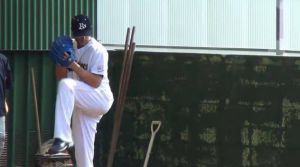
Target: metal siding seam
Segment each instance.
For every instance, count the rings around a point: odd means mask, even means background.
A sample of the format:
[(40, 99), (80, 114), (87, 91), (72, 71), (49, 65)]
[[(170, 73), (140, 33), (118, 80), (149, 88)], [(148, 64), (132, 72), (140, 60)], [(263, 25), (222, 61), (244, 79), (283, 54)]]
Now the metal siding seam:
[(90, 3), (91, 8), (91, 12), (89, 12), (93, 14), (93, 21), (92, 19), (93, 23), (92, 22), (93, 26), (93, 35), (96, 39), (97, 35), (97, 30), (96, 32), (97, 28), (97, 20), (96, 22), (97, 16), (97, 12), (94, 11), (98, 11), (94, 9), (97, 8), (97, 3), (96, 5), (94, 0), (91, 0), (91, 5)]
[(12, 45), (13, 33), (14, 26), (13, 25), (13, 17), (14, 19), (13, 15), (14, 17), (13, 13), (13, 9), (12, 6), (13, 0), (9, 1), (9, 7), (10, 13), (9, 11), (10, 17), (8, 18), (11, 18), (7, 20), (9, 20), (8, 26), (9, 24), (8, 32), (8, 36), (9, 34), (7, 41), (9, 50), (10, 49), (12, 49)]
[(76, 13), (77, 13), (77, 9), (78, 5), (77, 3), (79, 3), (75, 1), (74, 4), (73, 11), (71, 12)]
[(83, 4), (84, 8), (85, 14), (90, 17), (92, 16), (90, 15), (89, 14), (89, 5), (88, 7), (89, 0), (85, 0), (87, 1), (84, 1), (84, 6)]
[(72, 10), (72, 4), (73, 6), (72, 2), (74, 1), (69, 1), (68, 7), (69, 5), (69, 7), (67, 11), (68, 11), (68, 22), (69, 20), (68, 25), (68, 31), (67, 29), (68, 35), (72, 36), (71, 35), (71, 24), (72, 12), (71, 8)]
[(33, 48), (36, 49), (37, 49), (37, 32), (38, 34), (37, 29), (37, 18), (38, 16), (37, 9), (38, 11), (37, 6), (37, 1), (35, 0), (33, 0), (33, 7), (34, 5), (33, 14), (33, 18), (32, 16), (33, 20), (33, 33), (32, 31), (33, 37), (33, 42), (32, 40), (33, 44)]
[[(31, 19), (30, 10), (31, 12), (31, 7), (30, 3), (31, 5), (31, 0), (29, 0), (29, 2), (27, 4), (27, 8), (28, 12), (27, 10), (26, 15), (27, 22), (26, 26), (27, 24), (26, 29), (26, 33), (25, 31), (26, 35), (25, 37), (26, 41), (26, 45), (25, 49), (29, 49), (31, 48), (30, 43), (31, 43), (30, 38), (30, 34), (31, 34), (30, 30), (31, 26), (30, 28)], [(25, 10), (24, 13), (25, 15)]]
[(15, 5), (14, 5), (17, 10), (13, 10), (16, 11), (15, 14), (15, 23), (14, 21), (15, 26), (13, 26), (15, 31), (14, 30), (15, 40), (11, 40), (14, 41), (12, 44), (15, 44), (14, 47), (11, 48), (18, 49), (19, 47), (20, 40), (19, 37), (19, 25), (20, 27), (19, 22), (19, 2), (15, 0), (14, 1)]
[(59, 4), (61, 9), (65, 9), (60, 11), (60, 15), (57, 16), (60, 18), (60, 24), (61, 22), (60, 26), (60, 30), (58, 36), (63, 35), (65, 35), (66, 24), (65, 19), (66, 16), (65, 15), (66, 12), (64, 4), (65, 1), (58, 1), (60, 2)]
[(83, 12), (83, 0), (78, 0), (79, 2), (79, 13), (77, 14), (82, 14)]
[[(59, 35), (61, 27), (61, 17), (57, 17), (60, 16), (62, 15), (60, 14), (62, 14), (60, 10), (57, 10), (57, 12), (55, 16), (57, 20), (56, 23), (57, 23), (56, 30), (57, 30), (55, 34), (55, 38)], [(54, 8), (57, 9), (61, 9), (60, 1), (61, 2), (60, 0), (56, 0), (56, 5), (58, 5)]]
[(4, 45), (3, 43), (4, 49), (8, 49), (7, 46), (7, 33), (8, 35), (7, 31), (8, 27), (7, 26), (7, 17), (8, 19), (7, 12), (7, 1), (4, 1), (4, 11), (3, 9), (4, 13), (3, 15), (4, 15), (3, 19), (4, 17), (4, 23), (3, 21), (4, 25), (3, 23), (4, 27), (4, 36), (3, 34), (4, 40)]
[(42, 49), (48, 49), (50, 40), (49, 39), (49, 17), (50, 13), (49, 11), (50, 11), (48, 7), (47, 6), (47, 2), (46, 0), (44, 4), (45, 6), (44, 5), (45, 10), (45, 14), (44, 18), (45, 22), (44, 25), (45, 23), (45, 34), (44, 32), (45, 38), (44, 36), (45, 43), (45, 47)]
[(25, 32), (24, 34), (25, 30), (25, 7), (24, 0), (21, 0), (21, 13), (20, 13), (22, 18), (21, 21), (21, 31), (19, 32), (21, 32), (20, 36), (21, 34), (21, 38), (20, 42), (21, 40), (20, 48), (17, 49), (25, 49)]
[(44, 19), (42, 18), (45, 18), (44, 12), (43, 3), (44, 0), (39, 0), (39, 6), (38, 4), (39, 8), (38, 6), (39, 10), (39, 34), (38, 32), (39, 38), (39, 49), (44, 49), (44, 45), (45, 41), (43, 38), (45, 35), (42, 33), (44, 32), (43, 29), (44, 31), (43, 26), (44, 24), (43, 23)]
[(54, 25), (54, 0), (50, 1), (51, 12), (50, 10), (51, 19), (50, 19), (52, 24), (51, 29), (49, 32), (50, 32), (50, 40), (53, 41), (54, 37), (54, 30), (55, 32)]

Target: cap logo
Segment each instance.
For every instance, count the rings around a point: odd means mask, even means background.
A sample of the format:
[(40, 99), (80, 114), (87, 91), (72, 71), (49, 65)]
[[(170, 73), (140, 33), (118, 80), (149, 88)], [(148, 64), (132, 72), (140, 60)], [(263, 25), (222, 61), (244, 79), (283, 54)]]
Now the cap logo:
[(86, 28), (87, 26), (87, 25), (83, 23), (79, 23), (79, 30), (82, 30)]

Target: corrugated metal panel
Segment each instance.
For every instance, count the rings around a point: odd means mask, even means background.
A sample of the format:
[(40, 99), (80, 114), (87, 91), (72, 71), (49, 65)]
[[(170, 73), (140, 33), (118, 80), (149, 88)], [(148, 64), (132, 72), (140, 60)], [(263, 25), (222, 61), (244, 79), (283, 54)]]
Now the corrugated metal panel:
[(54, 65), (47, 55), (47, 52), (3, 52), (10, 60), (13, 71), (14, 81), (13, 90), (10, 95), (11, 106), (12, 110), (8, 116), (11, 125), (9, 135), (10, 133), (9, 166), (22, 166), (31, 167), (34, 163), (34, 156), (37, 151), (38, 147), (37, 133), (35, 113), (31, 74), (31, 69), (33, 68), (35, 72), (36, 84), (38, 101), (41, 131), (43, 142), (53, 137), (52, 136), (54, 121), (54, 110), (56, 91), (56, 80), (54, 76)]
[(208, 3), (206, 0), (202, 1), (196, 0), (189, 0), (187, 1), (169, 1), (168, 10), (168, 18), (169, 16), (168, 25), (168, 40), (169, 45), (174, 46), (184, 46), (188, 47), (191, 46), (195, 47), (206, 46), (207, 36), (208, 38), (207, 30), (208, 26), (206, 24), (208, 19), (207, 14), (208, 9), (207, 7)]
[(225, 0), (187, 0), (183, 1), (179, 0), (122, 0), (110, 1), (102, 0), (98, 5), (98, 39), (103, 41), (106, 44), (123, 44), (127, 27), (136, 26), (136, 41), (137, 45), (183, 47), (209, 47), (232, 48), (247, 48), (276, 49), (276, 1), (272, 0)]
[(287, 1), (283, 1), (283, 20), (285, 27), (283, 28), (283, 32), (282, 36), (284, 40), (283, 44), (282, 42), (283, 48), (281, 49), (288, 50), (295, 50), (299, 51), (300, 49), (300, 30), (299, 32), (300, 26), (300, 21), (299, 17), (300, 13), (300, 1), (296, 0), (291, 0)]
[(207, 15), (208, 19), (207, 28), (208, 37), (207, 46), (210, 47), (240, 48), (249, 48), (272, 49), (276, 49), (276, 1), (272, 0), (258, 1), (260, 0), (248, 0), (244, 1), (236, 0), (228, 0), (224, 1), (220, 0), (212, 0), (208, 2), (208, 11)]
[(94, 24), (94, 34), (96, 34), (96, 6), (97, 0), (50, 0), (1, 0), (0, 3), (1, 8), (0, 13), (0, 20), (1, 24), (0, 31), (0, 50), (41, 50), (48, 49), (54, 38), (62, 34), (71, 35), (70, 24), (72, 16), (81, 13), (85, 14), (91, 17)]

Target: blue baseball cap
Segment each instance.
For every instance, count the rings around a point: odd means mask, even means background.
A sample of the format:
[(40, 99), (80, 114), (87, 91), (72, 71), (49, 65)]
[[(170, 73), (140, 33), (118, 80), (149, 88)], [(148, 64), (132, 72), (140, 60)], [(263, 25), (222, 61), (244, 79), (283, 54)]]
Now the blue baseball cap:
[(85, 36), (91, 36), (92, 34), (92, 25), (90, 20), (87, 16), (80, 14), (81, 15), (74, 16), (72, 19), (72, 25), (71, 29), (74, 37)]

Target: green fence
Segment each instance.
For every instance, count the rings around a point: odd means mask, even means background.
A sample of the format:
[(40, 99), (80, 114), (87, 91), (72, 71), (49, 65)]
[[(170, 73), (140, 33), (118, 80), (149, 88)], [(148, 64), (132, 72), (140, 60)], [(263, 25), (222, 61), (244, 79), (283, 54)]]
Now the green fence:
[[(237, 56), (231, 55), (226, 56), (214, 55), (153, 53), (140, 53), (135, 54), (131, 78), (114, 165), (116, 167), (137, 167), (143, 165), (144, 160), (151, 134), (150, 125), (152, 120), (162, 120), (162, 126), (156, 137), (149, 162), (149, 166), (164, 167), (199, 167), (240, 167), (268, 166), (279, 167), (298, 166), (300, 151), (300, 94), (300, 58), (292, 57)], [(56, 83), (54, 75), (54, 65), (48, 57), (46, 52), (4, 51), (12, 65), (14, 77), (14, 90), (9, 94), (12, 110), (8, 115), (9, 127), (9, 166), (19, 166), (32, 167), (35, 161), (34, 156), (38, 147), (34, 111), (34, 105), (30, 70), (34, 68), (36, 75), (41, 128), (43, 142), (52, 137), (54, 120), (54, 107), (56, 91)], [(98, 128), (95, 145), (95, 167), (102, 167), (106, 162), (110, 143), (115, 103), (110, 112), (104, 116)], [(115, 97), (117, 91), (122, 61), (121, 52), (110, 52), (109, 71), (111, 83)]]
[[(300, 162), (299, 158), (300, 154), (299, 146), (300, 112), (300, 80), (299, 76), (300, 68), (300, 59), (287, 57), (241, 56), (228, 55), (224, 57), (219, 55), (175, 54), (147, 53), (137, 53), (134, 61), (133, 70), (128, 96), (124, 113), (120, 139), (115, 161), (115, 166), (142, 166), (147, 149), (150, 136), (150, 125), (152, 120), (162, 120), (162, 126), (156, 139), (150, 159), (149, 166), (172, 167), (237, 167), (270, 166), (275, 167), (298, 166)], [(114, 109), (102, 120), (103, 145), (104, 149), (103, 157), (105, 162), (109, 146), (111, 128), (113, 123), (112, 118)], [(112, 83), (115, 90), (121, 62), (113, 56), (111, 67), (111, 73), (113, 77)]]

